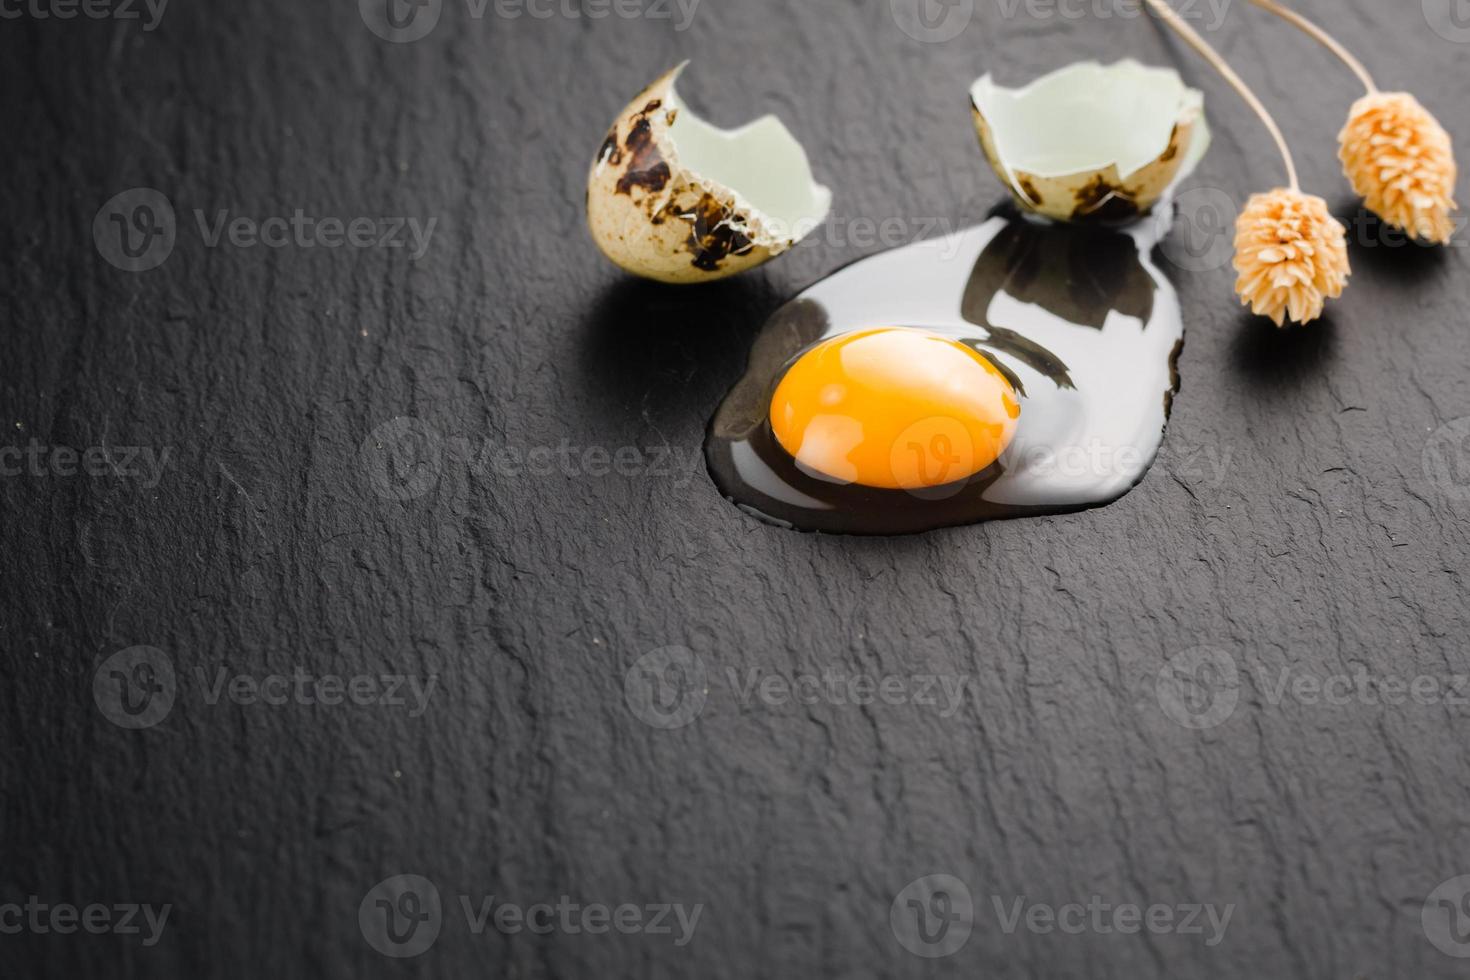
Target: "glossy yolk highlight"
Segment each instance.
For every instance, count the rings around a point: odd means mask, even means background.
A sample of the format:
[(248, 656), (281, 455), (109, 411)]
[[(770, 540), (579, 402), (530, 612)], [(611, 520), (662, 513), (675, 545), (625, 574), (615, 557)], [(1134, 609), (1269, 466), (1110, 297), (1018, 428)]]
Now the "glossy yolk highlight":
[(961, 480), (986, 468), (1000, 455), (1012, 437), (1021, 408), (1015, 392), (1003, 375), (985, 357), (957, 341), (924, 331), (904, 328), (881, 328), (838, 335), (815, 346), (794, 363), (779, 382), (770, 405), (770, 425), (779, 444), (804, 467), (839, 482), (891, 489), (925, 488)]

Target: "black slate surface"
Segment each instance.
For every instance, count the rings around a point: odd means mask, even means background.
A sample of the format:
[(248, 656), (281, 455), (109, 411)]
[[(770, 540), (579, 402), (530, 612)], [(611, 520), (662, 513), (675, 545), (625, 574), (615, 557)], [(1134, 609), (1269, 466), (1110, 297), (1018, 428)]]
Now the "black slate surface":
[[(1127, 56), (1178, 67), (1206, 96), (1217, 139), (1184, 206), (1274, 187), (1281, 170), (1259, 125), (1189, 52), (1124, 6), (960, 0), (915, 22), (912, 3), (754, 0), (610, 7), (442, 1), (434, 30), (410, 44), (381, 40), (353, 2), (170, 2), (160, 20), (56, 16), (73, 8), (29, 0), (0, 22), (6, 167), (0, 407), (3, 499), (0, 952), (6, 976), (536, 976), (1457, 977), (1470, 970), (1462, 875), (1469, 874), (1466, 551), (1470, 488), (1466, 233), (1440, 251), (1393, 244), (1357, 210), (1332, 153), (1354, 83), (1326, 54), (1245, 4), (1194, 5), (1195, 21), (1257, 87), (1295, 143), (1304, 181), (1352, 222), (1352, 285), (1323, 322), (1286, 334), (1240, 314), (1218, 254), (1174, 270), (1188, 319), (1182, 384), (1162, 458), (1135, 492), (1101, 511), (883, 539), (804, 536), (760, 524), (717, 496), (698, 456), (704, 426), (767, 312), (828, 270), (881, 247), (876, 230), (905, 241), (977, 221), (1001, 196), (970, 131), (964, 90), (983, 69), (1014, 83), (1076, 58)], [(723, 125), (775, 110), (794, 128), (836, 196), (831, 223), (787, 257), (733, 282), (678, 291), (630, 280), (600, 258), (581, 226), (584, 171), (611, 118), (648, 80), (686, 56), (688, 98)], [(1412, 89), (1462, 140), (1470, 131), (1466, 26), (1448, 1), (1303, 3), (1373, 65), (1385, 87)], [(427, 248), (209, 246), (195, 217), (292, 215), (437, 219)], [(702, 907), (691, 940), (657, 932), (473, 931), (462, 910), (500, 903)], [(1223, 937), (1178, 931), (1004, 928), (1016, 904), (1234, 907)], [(344, 684), (358, 676), (436, 677), (426, 703), (267, 704), (213, 685), (299, 673)], [(156, 188), (174, 208), (176, 242), (157, 269), (125, 272), (103, 256), (109, 198), (136, 187)], [(385, 957), (375, 885), (399, 873), (425, 876), (440, 895), (437, 939), (416, 957)], [(918, 693), (926, 675), (966, 683), (959, 709), (747, 690), (752, 671), (784, 682), (829, 670)], [(64, 932), (29, 899), (49, 905), (169, 905), (163, 932)], [(952, 930), (924, 946), (905, 886), (951, 875)], [(143, 716), (121, 710), (113, 656), (142, 645), (158, 692)]]

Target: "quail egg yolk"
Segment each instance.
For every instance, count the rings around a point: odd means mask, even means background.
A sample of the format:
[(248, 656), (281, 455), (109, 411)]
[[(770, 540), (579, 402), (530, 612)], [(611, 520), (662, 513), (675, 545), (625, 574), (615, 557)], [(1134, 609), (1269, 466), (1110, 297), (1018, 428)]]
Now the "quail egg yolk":
[(772, 398), (769, 418), (776, 441), (804, 468), (836, 481), (878, 488), (913, 490), (959, 481), (985, 469), (1001, 454), (1013, 435), (1021, 409), (1015, 391), (998, 369), (978, 352), (950, 338), (911, 328), (878, 328), (839, 335), (819, 343), (796, 360), (781, 379)]

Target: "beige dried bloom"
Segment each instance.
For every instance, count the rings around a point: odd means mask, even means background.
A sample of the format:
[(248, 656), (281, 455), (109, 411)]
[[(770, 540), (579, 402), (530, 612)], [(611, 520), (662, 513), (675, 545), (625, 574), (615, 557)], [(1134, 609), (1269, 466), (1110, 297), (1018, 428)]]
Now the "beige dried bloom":
[(1350, 272), (1343, 225), (1331, 216), (1323, 199), (1292, 188), (1279, 188), (1251, 196), (1236, 222), (1234, 267), (1238, 273), (1236, 292), (1253, 313), (1270, 317), (1279, 328), (1284, 317), (1303, 324), (1320, 316), (1326, 299), (1340, 296)]
[[(1164, 0), (1146, 0), (1151, 10), (1199, 52), (1246, 101), (1273, 138), (1282, 158), (1288, 186), (1252, 196), (1236, 221), (1234, 266), (1238, 273), (1236, 291), (1255, 314), (1269, 316), (1279, 328), (1286, 317), (1302, 324), (1320, 316), (1326, 299), (1340, 296), (1349, 274), (1345, 228), (1331, 216), (1322, 198), (1301, 192), (1290, 150), (1278, 125), (1251, 90), (1220, 55)], [(1253, 0), (1286, 16), (1292, 16), (1272, 0)]]
[(1367, 207), (1388, 223), (1426, 241), (1447, 244), (1454, 228), (1448, 213), (1457, 207), (1452, 197), (1457, 173), (1450, 136), (1437, 121), (1409, 92), (1370, 92), (1352, 105), (1347, 123), (1339, 134), (1340, 154), (1346, 176)]

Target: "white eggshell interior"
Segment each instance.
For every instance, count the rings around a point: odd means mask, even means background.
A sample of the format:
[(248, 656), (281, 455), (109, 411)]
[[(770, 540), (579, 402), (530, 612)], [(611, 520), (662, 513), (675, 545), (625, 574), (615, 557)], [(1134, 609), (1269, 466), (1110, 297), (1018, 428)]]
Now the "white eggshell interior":
[[(1041, 177), (1060, 177), (1115, 165), (1124, 180), (1165, 152), (1174, 126), (1185, 113), (1202, 108), (1202, 93), (1185, 85), (1174, 70), (1146, 66), (1129, 59), (1105, 66), (1093, 61), (1076, 63), (1050, 73), (1021, 88), (1012, 90), (995, 84), (988, 73), (976, 81), (971, 90), (972, 99), (990, 127), (996, 151), (1010, 171), (1023, 171)], [(1208, 139), (1201, 114), (1195, 137), (1179, 170), (1180, 179), (1187, 174), (1202, 155)]]
[(829, 189), (814, 180), (806, 151), (779, 119), (770, 114), (736, 129), (724, 130), (705, 121), (683, 103), (671, 86), (666, 99), (677, 112), (674, 123), (667, 129), (666, 138), (671, 142), (680, 165), (695, 176), (731, 191), (740, 205), (757, 213), (766, 234), (794, 241), (808, 233), (826, 217), (832, 199)]

